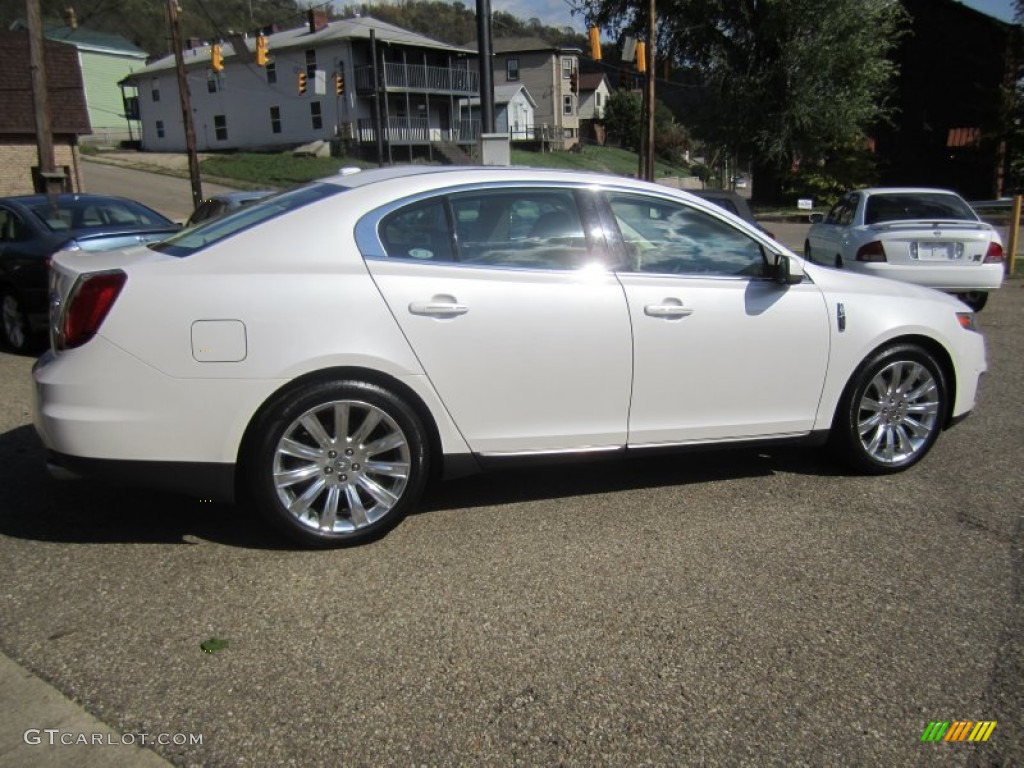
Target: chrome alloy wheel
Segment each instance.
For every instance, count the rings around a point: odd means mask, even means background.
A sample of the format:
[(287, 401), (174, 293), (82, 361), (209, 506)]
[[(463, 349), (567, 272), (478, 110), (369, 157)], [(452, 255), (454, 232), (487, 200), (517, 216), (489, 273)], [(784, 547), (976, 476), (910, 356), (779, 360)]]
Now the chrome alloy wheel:
[(409, 481), (411, 464), (409, 440), (394, 418), (377, 406), (357, 400), (337, 400), (316, 405), (300, 415), (285, 429), (274, 450), (273, 481), (279, 499), (285, 510), (302, 526), (324, 533), (347, 534), (364, 528), (383, 518), (400, 501)]
[(859, 403), (857, 421), (859, 438), (866, 453), (873, 459), (883, 465), (895, 465), (904, 463), (929, 446), (931, 437), (939, 427), (940, 400), (941, 396), (939, 384), (926, 366), (914, 361), (899, 360), (890, 363), (879, 370), (865, 388)]

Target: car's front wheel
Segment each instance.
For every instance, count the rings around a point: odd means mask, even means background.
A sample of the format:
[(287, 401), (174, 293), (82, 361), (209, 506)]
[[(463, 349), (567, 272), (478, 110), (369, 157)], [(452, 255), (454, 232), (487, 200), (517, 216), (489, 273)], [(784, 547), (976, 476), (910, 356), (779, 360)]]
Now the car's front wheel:
[(964, 293), (958, 294), (958, 298), (976, 312), (980, 312), (986, 305), (988, 300), (988, 292), (980, 291), (973, 291)]
[(415, 411), (393, 393), (374, 384), (357, 381), (311, 383), (281, 398), (269, 408), (257, 428), (255, 448), (248, 471), (249, 492), (266, 517), (289, 537), (301, 544), (325, 547), (357, 543), (380, 535), (397, 524), (420, 498), (427, 476), (428, 446), (424, 428)]
[(809, 262), (813, 262), (813, 258), (811, 246), (809, 241), (805, 241), (804, 246), (804, 258)]
[(928, 351), (915, 345), (899, 344), (882, 349), (866, 361), (852, 378), (845, 391), (835, 418), (831, 438), (832, 445), (847, 462), (858, 470), (875, 474), (895, 472), (908, 468), (925, 456), (934, 444), (942, 427), (947, 405), (947, 387), (942, 368)]

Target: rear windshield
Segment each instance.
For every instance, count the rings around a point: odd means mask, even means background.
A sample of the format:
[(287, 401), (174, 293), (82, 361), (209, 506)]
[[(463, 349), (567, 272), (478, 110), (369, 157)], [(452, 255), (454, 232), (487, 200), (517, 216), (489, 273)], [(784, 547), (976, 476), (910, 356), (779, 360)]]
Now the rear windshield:
[(978, 221), (977, 216), (964, 200), (953, 194), (939, 193), (894, 193), (871, 195), (867, 198), (865, 210), (865, 224), (871, 224), (891, 221), (914, 220), (963, 220)]
[(53, 232), (72, 230), (99, 230), (115, 228), (122, 229), (129, 227), (174, 227), (173, 222), (141, 204), (128, 200), (105, 198), (98, 199), (76, 198), (59, 198), (55, 206), (46, 200), (31, 206), (32, 212)]
[(347, 188), (331, 184), (315, 183), (297, 189), (267, 198), (243, 207), (223, 217), (211, 219), (194, 227), (186, 229), (167, 239), (149, 246), (156, 251), (182, 257), (190, 255), (262, 223), (347, 190)]

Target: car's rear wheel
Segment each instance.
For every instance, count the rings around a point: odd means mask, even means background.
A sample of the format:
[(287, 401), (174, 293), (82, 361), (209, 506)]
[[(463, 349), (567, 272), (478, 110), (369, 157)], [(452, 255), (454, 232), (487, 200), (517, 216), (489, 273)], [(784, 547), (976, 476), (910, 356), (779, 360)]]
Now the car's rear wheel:
[(30, 343), (29, 324), (18, 296), (9, 289), (1, 289), (0, 294), (0, 322), (2, 322), (2, 340), (5, 347), (12, 351), (20, 353), (27, 351)]
[(980, 291), (973, 291), (964, 293), (958, 294), (958, 298), (976, 312), (980, 312), (986, 305), (988, 300), (988, 292)]
[(834, 263), (835, 268), (840, 269), (844, 266), (842, 255), (837, 253), (835, 256)]
[(915, 345), (899, 344), (882, 349), (866, 361), (852, 378), (845, 391), (835, 418), (831, 438), (833, 448), (855, 469), (874, 474), (896, 472), (910, 467), (926, 455), (933, 445), (941, 430), (946, 411), (947, 389), (942, 368), (930, 353)]
[(813, 263), (813, 259), (812, 250), (809, 241), (805, 241), (804, 248), (804, 258), (808, 261)]
[(357, 543), (383, 534), (401, 520), (421, 496), (427, 474), (428, 444), (422, 423), (414, 411), (392, 392), (375, 385), (358, 381), (316, 382), (291, 392), (271, 406), (257, 428), (256, 445), (248, 472), (250, 493), (267, 518), (293, 540), (306, 545), (326, 547)]

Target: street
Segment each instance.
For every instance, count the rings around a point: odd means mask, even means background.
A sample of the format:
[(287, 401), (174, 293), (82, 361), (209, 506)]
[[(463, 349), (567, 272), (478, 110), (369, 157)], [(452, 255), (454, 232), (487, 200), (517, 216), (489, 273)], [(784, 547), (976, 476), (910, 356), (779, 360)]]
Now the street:
[[(975, 414), (943, 436), (923, 463), (898, 476), (867, 477), (848, 475), (818, 450), (747, 449), (503, 472), (440, 484), (429, 491), (423, 509), (377, 543), (327, 552), (292, 550), (249, 509), (89, 482), (57, 483), (44, 472), (44, 451), (31, 425), (31, 359), (0, 353), (0, 485), (0, 558), (5, 570), (0, 650), (122, 733), (202, 734), (201, 742), (159, 744), (153, 749), (177, 765), (907, 765), (1004, 766), (1024, 764), (1024, 621), (1022, 617), (1022, 414), (1024, 284), (1015, 279), (994, 295), (980, 319), (989, 342), (989, 367)], [(921, 742), (930, 721), (997, 721), (986, 743)], [(31, 766), (45, 748), (102, 755), (118, 745), (16, 746), (15, 763)], [(24, 728), (56, 728), (27, 712), (8, 712)], [(87, 165), (90, 190), (103, 192), (100, 174)]]

